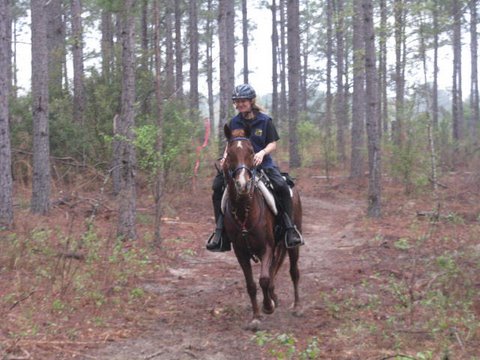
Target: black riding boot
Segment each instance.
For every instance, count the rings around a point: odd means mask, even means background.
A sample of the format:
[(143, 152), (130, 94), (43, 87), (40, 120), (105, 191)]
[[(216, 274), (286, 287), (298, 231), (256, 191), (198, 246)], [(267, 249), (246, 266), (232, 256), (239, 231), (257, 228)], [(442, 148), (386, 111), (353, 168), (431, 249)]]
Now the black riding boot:
[(220, 213), (217, 220), (215, 232), (212, 233), (207, 242), (206, 246), (207, 250), (214, 252), (220, 252), (227, 251), (231, 250), (231, 245), (223, 231), (223, 214)]
[(293, 248), (297, 246), (304, 245), (304, 241), (302, 236), (295, 225), (293, 223), (289, 215), (285, 212), (283, 214), (283, 219), (285, 227), (285, 239), (286, 247), (289, 248)]

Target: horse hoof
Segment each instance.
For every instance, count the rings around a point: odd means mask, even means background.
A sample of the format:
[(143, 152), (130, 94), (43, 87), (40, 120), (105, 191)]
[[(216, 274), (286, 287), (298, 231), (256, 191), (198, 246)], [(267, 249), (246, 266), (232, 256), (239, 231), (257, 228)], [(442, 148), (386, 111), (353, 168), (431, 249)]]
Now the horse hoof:
[(274, 301), (272, 300), (270, 301), (270, 305), (271, 306), (267, 307), (265, 305), (262, 307), (262, 311), (266, 314), (269, 315), (273, 313), (275, 309), (276, 305)]
[(248, 323), (245, 327), (245, 330), (249, 330), (250, 331), (255, 332), (260, 330), (261, 321), (258, 319), (253, 319), (252, 321)]
[(294, 307), (292, 311), (292, 315), (296, 317), (303, 317), (304, 315), (304, 309), (300, 307)]

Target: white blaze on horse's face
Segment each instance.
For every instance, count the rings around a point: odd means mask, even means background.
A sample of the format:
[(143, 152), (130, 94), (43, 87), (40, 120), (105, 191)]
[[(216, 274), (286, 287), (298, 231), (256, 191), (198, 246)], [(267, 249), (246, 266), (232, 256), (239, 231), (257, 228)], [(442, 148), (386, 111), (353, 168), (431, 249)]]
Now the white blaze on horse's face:
[(248, 181), (248, 176), (247, 178), (248, 173), (246, 169), (244, 168), (240, 170), (238, 175), (237, 182), (239, 186), (239, 188), (244, 190), (247, 189)]

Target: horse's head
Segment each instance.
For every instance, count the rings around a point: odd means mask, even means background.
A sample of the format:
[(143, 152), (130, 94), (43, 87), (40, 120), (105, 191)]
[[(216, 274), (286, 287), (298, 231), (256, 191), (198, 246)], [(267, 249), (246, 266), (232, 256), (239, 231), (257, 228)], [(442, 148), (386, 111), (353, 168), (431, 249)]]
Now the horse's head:
[(227, 153), (227, 157), (224, 163), (223, 168), (225, 174), (228, 181), (233, 183), (237, 194), (241, 195), (251, 193), (254, 174), (254, 166), (253, 162), (254, 152), (253, 147), (249, 139), (250, 132), (249, 129), (237, 129), (233, 131), (225, 124), (224, 131), (228, 141)]

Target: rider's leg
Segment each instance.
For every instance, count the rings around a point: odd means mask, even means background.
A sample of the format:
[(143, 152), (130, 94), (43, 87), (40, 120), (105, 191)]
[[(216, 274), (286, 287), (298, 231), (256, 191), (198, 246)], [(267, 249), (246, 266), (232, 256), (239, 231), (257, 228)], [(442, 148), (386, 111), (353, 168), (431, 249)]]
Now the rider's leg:
[(230, 250), (230, 244), (223, 233), (223, 215), (221, 211), (221, 202), (223, 194), (224, 188), (224, 180), (223, 173), (219, 173), (215, 178), (212, 187), (213, 192), (212, 196), (212, 200), (214, 211), (216, 226), (216, 228), (209, 238), (206, 245), (207, 250), (214, 251), (225, 251)]
[(293, 208), (291, 195), (289, 186), (277, 168), (265, 169), (267, 175), (272, 183), (276, 193), (280, 199), (282, 210), (282, 218), (284, 222), (286, 232), (285, 239), (287, 247), (293, 247), (304, 244), (303, 238), (293, 222)]

